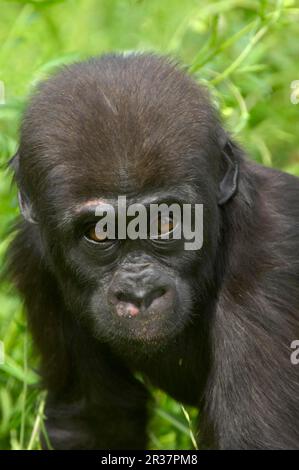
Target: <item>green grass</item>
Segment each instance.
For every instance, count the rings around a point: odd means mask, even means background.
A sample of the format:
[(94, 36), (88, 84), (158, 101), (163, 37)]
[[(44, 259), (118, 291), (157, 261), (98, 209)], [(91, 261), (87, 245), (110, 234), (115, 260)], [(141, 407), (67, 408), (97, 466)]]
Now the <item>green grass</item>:
[[(38, 80), (44, 77), (61, 64), (109, 51), (147, 50), (170, 54), (185, 64), (196, 78), (208, 84), (215, 102), (222, 112), (228, 129), (249, 149), (252, 158), (266, 165), (278, 167), (299, 176), (299, 105), (292, 104), (290, 100), (292, 82), (299, 79), (298, 62), (299, 6), (297, 1), (211, 0), (54, 0), (50, 1), (34, 0), (0, 1), (0, 77), (5, 89), (5, 103), (0, 105), (0, 262), (9, 241), (9, 228), (18, 211), (16, 195), (4, 166), (16, 149), (20, 116), (29, 92)], [(43, 429), (43, 408), (45, 395), (38, 385), (38, 359), (33, 351), (20, 301), (11, 286), (2, 281), (0, 293), (0, 338), (5, 344), (5, 363), (0, 368), (0, 449), (38, 449), (40, 445), (38, 435)], [(193, 439), (190, 427), (194, 428), (196, 416), (195, 410), (186, 410), (159, 391), (154, 391), (155, 413), (150, 427), (151, 447), (171, 449), (193, 448)]]

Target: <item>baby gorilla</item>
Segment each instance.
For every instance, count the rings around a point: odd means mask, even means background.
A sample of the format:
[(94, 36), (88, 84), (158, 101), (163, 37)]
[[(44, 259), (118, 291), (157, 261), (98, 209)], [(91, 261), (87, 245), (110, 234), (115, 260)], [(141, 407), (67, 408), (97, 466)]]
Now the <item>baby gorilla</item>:
[[(25, 301), (29, 324), (42, 361), (41, 370), (44, 385), (47, 389), (46, 424), (51, 444), (55, 449), (137, 449), (146, 447), (149, 394), (144, 384), (135, 377), (137, 373), (181, 402), (198, 407), (201, 412), (199, 445), (203, 448), (264, 448), (299, 448), (299, 370), (290, 361), (290, 344), (299, 335), (299, 181), (295, 177), (251, 163), (223, 129), (206, 91), (169, 60), (146, 54), (109, 55), (67, 67), (38, 87), (25, 113), (22, 125), (19, 150), (11, 162), (18, 186), (22, 220), (9, 252), (11, 277)], [(201, 249), (186, 250), (183, 239), (164, 239), (161, 235), (173, 231), (175, 223), (171, 215), (159, 221), (159, 237), (132, 238), (110, 237), (97, 232), (96, 208), (108, 203), (117, 210), (118, 196), (126, 196), (128, 204), (141, 204), (148, 209), (151, 204), (203, 205), (203, 245)]]

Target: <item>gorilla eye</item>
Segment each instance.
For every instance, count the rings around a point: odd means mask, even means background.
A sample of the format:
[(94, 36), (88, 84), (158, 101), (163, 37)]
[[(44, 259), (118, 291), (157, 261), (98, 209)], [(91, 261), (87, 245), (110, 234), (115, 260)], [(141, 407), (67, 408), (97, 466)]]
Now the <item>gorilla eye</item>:
[(171, 240), (173, 237), (173, 233), (177, 226), (177, 222), (172, 215), (166, 215), (160, 214), (156, 219), (152, 221), (150, 231), (150, 238), (156, 242), (160, 241)]
[(161, 236), (165, 235), (172, 232), (174, 228), (174, 223), (173, 218), (169, 217), (159, 217), (158, 224), (158, 235)]
[(90, 241), (98, 243), (100, 243), (108, 241), (107, 232), (104, 230), (100, 230), (97, 228), (96, 230), (96, 225), (92, 225), (94, 226), (89, 227), (85, 234), (85, 238)]

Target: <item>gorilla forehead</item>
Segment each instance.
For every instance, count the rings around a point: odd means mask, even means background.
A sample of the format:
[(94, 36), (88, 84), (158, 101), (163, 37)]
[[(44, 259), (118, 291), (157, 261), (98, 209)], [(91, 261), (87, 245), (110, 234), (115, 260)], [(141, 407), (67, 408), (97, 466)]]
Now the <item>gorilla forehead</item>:
[(139, 54), (126, 56), (107, 56), (67, 67), (39, 86), (28, 107), (21, 131), (21, 164), (26, 172), (26, 167), (34, 167), (39, 178), (33, 184), (38, 188), (39, 182), (54, 181), (78, 188), (78, 179), (87, 182), (89, 192), (101, 188), (102, 192), (139, 190), (147, 186), (153, 187), (176, 182), (183, 177), (191, 177), (194, 172), (191, 164), (186, 166), (186, 160), (193, 161), (195, 155), (204, 154), (207, 148), (212, 149), (216, 144), (220, 129), (216, 114), (210, 104), (205, 90), (201, 88), (172, 62), (152, 55)]

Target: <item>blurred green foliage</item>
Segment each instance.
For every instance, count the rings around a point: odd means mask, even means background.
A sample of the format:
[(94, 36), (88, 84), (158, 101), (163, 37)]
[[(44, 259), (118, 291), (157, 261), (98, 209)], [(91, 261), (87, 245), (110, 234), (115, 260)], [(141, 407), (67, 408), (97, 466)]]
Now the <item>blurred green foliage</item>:
[[(295, 105), (299, 93), (298, 46), (299, 28), (299, 6), (297, 1), (251, 0), (75, 0), (29, 0), (7, 1), (0, 0), (0, 218), (0, 260), (3, 267), (3, 256), (10, 238), (12, 223), (18, 211), (15, 189), (11, 187), (11, 178), (4, 166), (16, 149), (20, 116), (28, 95), (37, 81), (45, 77), (61, 64), (110, 51), (147, 50), (171, 55), (187, 66), (194, 76), (208, 85), (217, 106), (221, 109), (227, 128), (249, 149), (251, 157), (268, 166), (274, 166), (299, 175), (299, 104)], [(19, 299), (11, 287), (3, 280), (0, 292), (0, 339), (5, 343), (5, 362), (0, 368), (0, 449), (39, 449), (39, 433), (43, 428), (44, 392), (38, 388), (37, 358), (32, 349)], [(195, 426), (195, 410), (186, 410), (159, 391), (154, 391), (156, 406), (150, 429), (151, 447), (172, 449), (193, 448), (191, 428)]]

